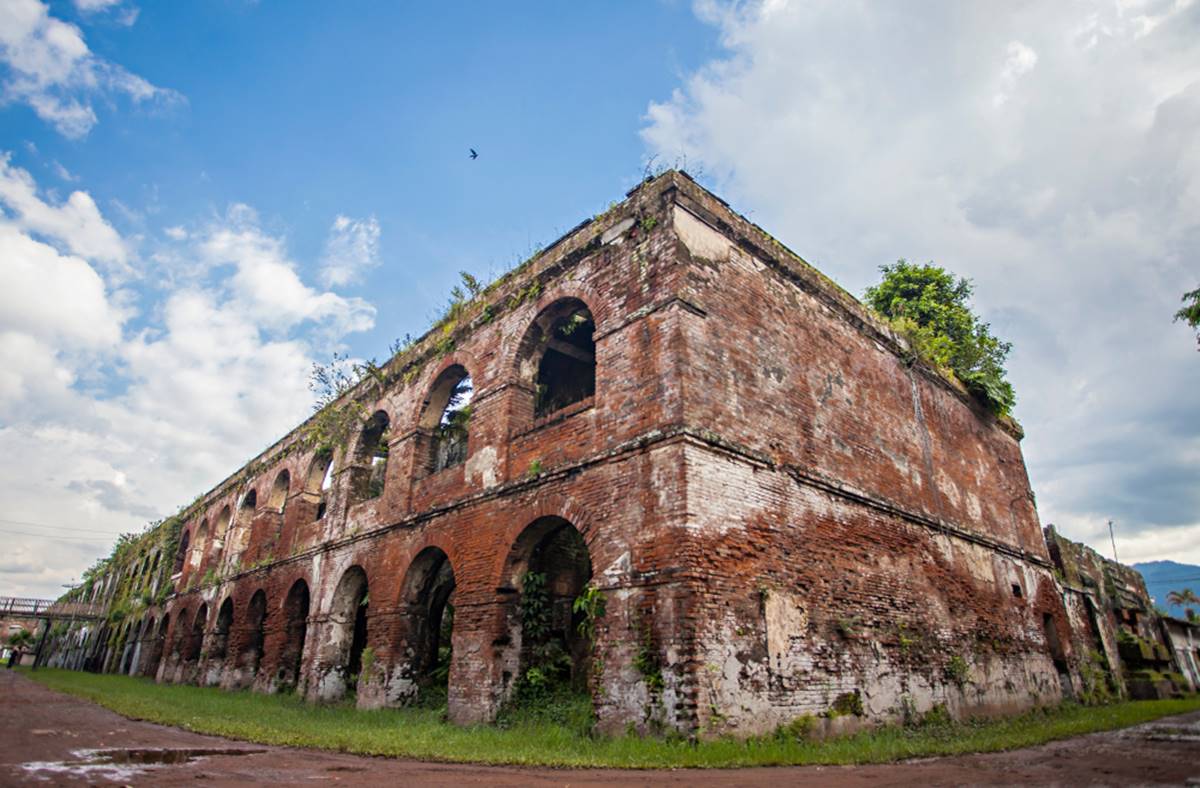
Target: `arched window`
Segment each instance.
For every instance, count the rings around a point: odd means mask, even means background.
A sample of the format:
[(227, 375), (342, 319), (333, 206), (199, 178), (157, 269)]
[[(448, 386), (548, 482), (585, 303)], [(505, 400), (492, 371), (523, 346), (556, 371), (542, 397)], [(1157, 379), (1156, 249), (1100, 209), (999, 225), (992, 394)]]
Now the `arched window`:
[(471, 403), (474, 395), (474, 389), (471, 377), (465, 368), (455, 364), (442, 372), (432, 386), (421, 415), (420, 426), (428, 433), (430, 440), (430, 472), (434, 473), (463, 463), (467, 457), (469, 425), (472, 413)]
[(542, 311), (535, 320), (524, 340), (521, 355), (523, 368), (530, 368), (536, 359), (536, 372), (532, 381), (535, 392), (534, 415), (540, 417), (592, 397), (595, 392), (595, 325), (591, 312), (583, 302), (571, 297), (556, 302)]
[(221, 544), (217, 546), (223, 546), (232, 517), (232, 511), (230, 506), (226, 505), (221, 510), (214, 522), (213, 535), (213, 539)]
[(320, 497), (314, 519), (319, 520), (323, 518), (326, 512), (328, 492), (332, 486), (333, 470), (333, 455), (331, 450), (321, 450), (315, 455), (310, 466), (305, 486), (305, 492)]
[(364, 424), (356, 447), (353, 477), (354, 500), (361, 501), (379, 497), (383, 492), (386, 479), (386, 469), (389, 450), (388, 443), (390, 420), (387, 413), (381, 410), (374, 413), (370, 419)]
[(240, 558), (246, 549), (250, 540), (251, 529), (257, 509), (257, 491), (252, 487), (243, 496), (238, 508), (237, 515), (226, 540), (225, 555), (225, 562), (230, 566), (240, 563)]
[(209, 526), (206, 518), (201, 523), (196, 532), (196, 537), (192, 545), (192, 556), (190, 562), (191, 567), (198, 567), (202, 563), (209, 531)]
[(289, 471), (285, 469), (278, 474), (273, 484), (270, 496), (268, 500), (268, 507), (275, 510), (282, 512), (286, 504), (290, 486), (290, 475)]

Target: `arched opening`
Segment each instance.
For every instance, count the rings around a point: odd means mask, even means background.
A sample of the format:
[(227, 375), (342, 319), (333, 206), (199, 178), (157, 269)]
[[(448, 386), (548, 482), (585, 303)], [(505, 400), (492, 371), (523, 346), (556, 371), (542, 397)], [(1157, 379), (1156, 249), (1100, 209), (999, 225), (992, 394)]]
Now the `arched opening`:
[(352, 486), (355, 501), (362, 501), (379, 497), (383, 493), (386, 480), (386, 472), (389, 449), (388, 445), (390, 420), (387, 413), (381, 410), (375, 412), (363, 426), (356, 448), (352, 474)]
[(429, 547), (420, 552), (408, 569), (402, 589), (401, 608), (401, 640), (396, 651), (407, 660), (405, 676), (413, 685), (412, 696), (423, 705), (440, 706), (446, 703), (451, 658), (454, 613), (453, 600), (456, 582), (453, 568), (445, 553), (437, 547)]
[(241, 665), (252, 680), (257, 673), (263, 654), (265, 635), (265, 625), (267, 609), (267, 601), (265, 592), (259, 588), (252, 596), (247, 606), (245, 622), (245, 634), (239, 659)]
[(341, 688), (331, 684), (332, 697), (355, 693), (362, 668), (362, 655), (368, 641), (368, 624), (367, 619), (369, 603), (367, 575), (361, 567), (353, 566), (344, 573), (335, 591), (329, 618), (329, 634), (326, 641), (330, 650), (326, 661), (331, 671), (330, 676), (338, 676), (341, 680)]
[(326, 514), (328, 493), (332, 486), (333, 474), (333, 454), (331, 450), (325, 449), (317, 452), (310, 466), (305, 486), (305, 492), (318, 497), (318, 502), (314, 520), (321, 520)]
[(544, 517), (533, 522), (518, 537), (508, 557), (505, 579), (510, 593), (516, 591), (509, 619), (511, 628), (521, 634), (513, 643), (516, 666), (515, 701), (541, 703), (550, 694), (564, 693), (578, 696), (587, 693), (592, 647), (583, 627), (585, 612), (576, 612), (576, 600), (581, 598), (592, 577), (590, 554), (581, 534), (570, 522), (558, 517)]
[(129, 674), (131, 670), (139, 633), (140, 633), (142, 622), (127, 624), (124, 632), (122, 636), (122, 641), (119, 647), (121, 656), (118, 672), (123, 675)]
[(180, 612), (170, 653), (172, 659), (181, 659), (185, 656), (188, 638), (190, 634), (189, 615), (189, 611), (185, 608)]
[(280, 657), (276, 683), (281, 688), (290, 688), (298, 684), (301, 664), (306, 639), (310, 600), (308, 584), (302, 579), (296, 581), (291, 587), (284, 602), (285, 634), (283, 649)]
[(182, 571), (188, 552), (190, 541), (190, 533), (186, 528), (182, 533), (176, 555), (172, 574), (178, 574)]
[(209, 655), (210, 661), (217, 662), (223, 661), (227, 655), (229, 636), (234, 617), (234, 610), (232, 598), (227, 597), (219, 609), (217, 618), (211, 641)]
[(519, 355), (522, 360), (522, 378), (536, 365), (536, 372), (531, 376), (535, 392), (534, 417), (541, 417), (591, 397), (595, 394), (595, 325), (591, 312), (583, 302), (569, 297), (556, 302), (540, 313), (528, 331)]
[(280, 472), (276, 477), (269, 497), (268, 504), (270, 508), (279, 512), (283, 512), (287, 499), (290, 486), (290, 475), (289, 471), (285, 469)]
[(164, 614), (156, 630), (153, 634), (153, 642), (149, 657), (143, 665), (143, 675), (152, 676), (156, 674), (160, 663), (163, 657), (170, 618), (169, 614)]
[(245, 493), (238, 507), (237, 515), (230, 532), (226, 552), (228, 563), (232, 565), (237, 563), (249, 544), (251, 531), (257, 508), (257, 491), (252, 488)]
[(216, 543), (217, 550), (223, 547), (232, 518), (232, 512), (231, 508), (228, 504), (221, 509), (214, 522), (213, 527), (213, 538)]
[(203, 646), (204, 630), (207, 623), (207, 604), (201, 604), (196, 613), (189, 633), (183, 658), (185, 662), (192, 663), (199, 659)]
[(467, 457), (469, 424), (472, 413), (471, 403), (474, 395), (472, 379), (466, 369), (460, 365), (453, 365), (442, 372), (435, 381), (425, 402), (419, 424), (429, 439), (429, 472), (434, 473), (463, 463)]
[(207, 541), (209, 532), (209, 525), (206, 518), (201, 523), (196, 532), (196, 538), (192, 545), (192, 556), (190, 562), (191, 568), (198, 568), (203, 561)]

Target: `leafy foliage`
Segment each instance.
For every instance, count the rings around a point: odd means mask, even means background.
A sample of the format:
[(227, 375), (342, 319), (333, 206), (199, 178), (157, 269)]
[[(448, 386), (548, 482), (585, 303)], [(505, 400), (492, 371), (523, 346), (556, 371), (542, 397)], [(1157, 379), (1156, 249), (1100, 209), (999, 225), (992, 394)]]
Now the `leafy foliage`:
[(1181, 299), (1185, 305), (1177, 311), (1174, 317), (1175, 321), (1183, 320), (1191, 327), (1197, 330), (1197, 339), (1198, 347), (1200, 347), (1200, 287), (1184, 294)]
[(1200, 598), (1189, 588), (1185, 588), (1180, 591), (1174, 590), (1168, 593), (1167, 600), (1169, 604), (1186, 608), (1186, 613), (1189, 620), (1195, 618), (1195, 612), (1191, 605), (1200, 605)]
[(914, 353), (923, 360), (949, 370), (998, 415), (1007, 415), (1015, 403), (1015, 392), (1006, 378), (1004, 364), (1012, 345), (993, 336), (989, 326), (975, 315), (969, 304), (973, 289), (972, 283), (932, 264), (914, 265), (902, 259), (893, 264), (881, 266), (883, 281), (865, 291), (867, 303), (890, 322), (897, 332), (908, 340)]

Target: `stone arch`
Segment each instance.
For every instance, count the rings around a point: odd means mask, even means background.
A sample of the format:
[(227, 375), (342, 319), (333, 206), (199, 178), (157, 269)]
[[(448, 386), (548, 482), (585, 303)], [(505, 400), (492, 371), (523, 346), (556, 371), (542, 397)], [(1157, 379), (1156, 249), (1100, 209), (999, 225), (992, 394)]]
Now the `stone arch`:
[(302, 660), (307, 633), (307, 625), (310, 612), (310, 594), (307, 582), (303, 579), (298, 579), (292, 585), (283, 603), (284, 627), (284, 639), (276, 676), (276, 685), (281, 688), (294, 687), (299, 683)]
[(242, 641), (238, 658), (238, 667), (251, 682), (257, 673), (263, 657), (267, 611), (267, 599), (265, 591), (260, 588), (251, 596), (246, 608)]
[(418, 423), (422, 435), (427, 441), (427, 446), (422, 449), (422, 462), (425, 473), (434, 473), (464, 463), (468, 452), (469, 423), (471, 412), (471, 402), (474, 396), (474, 384), (468, 369), (460, 364), (452, 364), (443, 369), (434, 380), (423, 403)]
[(527, 329), (517, 351), (517, 379), (533, 391), (533, 417), (541, 417), (594, 397), (596, 378), (595, 318), (587, 304), (575, 297), (563, 297), (550, 303), (541, 310)]
[(273, 510), (282, 513), (286, 504), (290, 487), (290, 473), (288, 469), (283, 469), (277, 475), (273, 483), (271, 491), (268, 499), (267, 506)]
[(590, 551), (582, 533), (570, 521), (554, 514), (537, 518), (523, 529), (514, 541), (505, 559), (500, 588), (506, 599), (505, 618), (509, 633), (509, 643), (503, 650), (502, 663), (518, 688), (529, 678), (531, 669), (537, 669), (544, 680), (554, 685), (582, 692), (587, 689), (589, 678), (591, 645), (579, 631), (582, 615), (574, 611), (574, 602), (592, 580), (593, 569)]
[(186, 558), (187, 558), (190, 541), (190, 529), (184, 529), (181, 535), (179, 544), (176, 553), (174, 566), (172, 574), (178, 574), (182, 572)]
[(128, 674), (132, 671), (134, 654), (144, 620), (135, 623), (131, 622), (126, 624), (119, 643), (120, 655), (117, 673), (124, 675)]
[(198, 569), (203, 562), (209, 534), (209, 524), (206, 517), (201, 522), (196, 531), (196, 537), (192, 545), (192, 556), (189, 563), (192, 568)]
[(170, 613), (165, 613), (158, 624), (157, 631), (151, 633), (153, 640), (148, 659), (144, 662), (143, 675), (152, 676), (156, 674), (160, 663), (163, 659), (167, 635), (170, 623)]
[(388, 441), (391, 418), (385, 410), (380, 409), (374, 412), (362, 427), (355, 445), (352, 466), (351, 487), (353, 501), (358, 502), (376, 498), (382, 495), (386, 481), (386, 472), (389, 450)]
[(358, 681), (362, 668), (362, 655), (368, 643), (368, 622), (369, 590), (367, 574), (361, 566), (353, 565), (344, 572), (333, 595), (323, 646), (324, 653), (321, 661), (325, 669), (325, 675), (321, 677), (321, 696), (326, 699), (333, 699), (357, 692)]
[[(187, 640), (190, 632), (189, 613), (188, 609), (185, 607), (179, 612), (179, 616), (176, 622), (173, 641), (171, 645), (170, 655), (172, 659), (182, 660), (186, 652)], [(165, 616), (163, 620), (168, 620)]]
[(227, 503), (219, 512), (213, 522), (212, 533), (212, 538), (218, 547), (222, 547), (232, 520), (232, 507)]
[(186, 663), (193, 663), (198, 660), (203, 648), (204, 631), (207, 624), (208, 607), (206, 603), (202, 603), (197, 610), (193, 619), (190, 629), (186, 634), (186, 644), (182, 660)]
[(230, 529), (225, 552), (231, 565), (239, 559), (246, 549), (250, 540), (251, 529), (257, 512), (257, 490), (251, 486), (244, 494), (238, 506), (236, 516)]
[(229, 638), (234, 618), (234, 606), (232, 596), (225, 598), (219, 609), (209, 647), (209, 659), (219, 663), (223, 661), (228, 653)]
[(316, 451), (309, 466), (305, 481), (305, 492), (314, 496), (318, 499), (314, 520), (321, 520), (325, 515), (328, 502), (329, 492), (332, 486), (333, 466), (333, 453), (330, 448)]
[(456, 584), (455, 574), (449, 557), (440, 547), (430, 546), (420, 551), (409, 565), (401, 589), (399, 631), (395, 650), (402, 660), (399, 676), (404, 682), (403, 694), (413, 698), (424, 691), (443, 696), (448, 688), (452, 648), (453, 620), (453, 601)]

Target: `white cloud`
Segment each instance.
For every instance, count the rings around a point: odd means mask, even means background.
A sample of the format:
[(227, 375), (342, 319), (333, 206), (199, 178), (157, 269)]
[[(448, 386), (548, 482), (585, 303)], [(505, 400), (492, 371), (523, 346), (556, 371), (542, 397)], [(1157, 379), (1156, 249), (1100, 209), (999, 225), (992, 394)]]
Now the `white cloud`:
[(1015, 347), (1009, 368), (1019, 397), (1016, 413), (1028, 432), (1024, 448), (1041, 515), (1075, 538), (1090, 538), (1108, 516), (1116, 518), (1141, 557), (1200, 560), (1200, 544), (1166, 536), (1197, 532), (1200, 509), (1200, 357), (1186, 327), (1170, 322), (1182, 293), (1200, 285), (1200, 149), (1200, 3), (1107, 2), (972, 6), (946, 0), (920, 6), (831, 2), (698, 5), (702, 17), (718, 27), (726, 54), (687, 77), (671, 97), (649, 105), (643, 136), (652, 154), (702, 163), (724, 196), (856, 294), (878, 278), (877, 266), (902, 257), (935, 261), (976, 281), (976, 306)]
[(62, 180), (69, 182), (77, 182), (80, 178), (73, 174), (63, 166), (59, 161), (55, 161), (50, 165), (55, 174)]
[(380, 228), (375, 216), (362, 220), (354, 220), (339, 214), (330, 229), (321, 270), (321, 280), (328, 287), (342, 286), (360, 281), (366, 271), (380, 264), (379, 252)]
[[(28, 104), (39, 117), (53, 125), (59, 133), (70, 138), (85, 137), (98, 120), (90, 100), (97, 96), (107, 94), (123, 94), (137, 103), (149, 102), (172, 103), (182, 99), (176, 92), (156, 87), (141, 77), (94, 55), (87, 45), (79, 28), (50, 15), (48, 6), (38, 0), (8, 0), (0, 6), (0, 63), (7, 67), (2, 86), (4, 101)], [(136, 13), (122, 17), (131, 25)]]
[(11, 153), (0, 153), (0, 203), (14, 216), (14, 222), (23, 229), (45, 237), (69, 251), (89, 259), (125, 267), (129, 254), (127, 245), (112, 226), (102, 217), (92, 197), (85, 191), (73, 191), (64, 204), (54, 206), (38, 197), (36, 183), (28, 172), (11, 164)]
[(319, 293), (301, 282), (292, 262), (287, 258), (282, 240), (265, 234), (257, 225), (257, 217), (249, 206), (237, 205), (230, 208), (224, 222), (210, 228), (199, 249), (212, 265), (234, 264), (236, 269), (229, 282), (230, 297), (243, 313), (253, 316), (266, 329), (287, 330), (304, 320), (327, 324), (336, 335), (369, 329), (374, 323), (374, 308), (359, 298), (346, 298), (331, 292)]
[[(139, 320), (134, 324), (128, 292), (113, 289), (113, 272), (33, 236), (27, 216), (58, 210), (36, 199), (37, 185), (26, 172), (6, 169), (0, 198), (33, 207), (15, 218), (0, 218), (0, 260), (5, 284), (0, 299), (0, 481), (7, 518), (99, 531), (81, 543), (67, 530), (64, 541), (5, 534), (6, 543), (35, 557), (0, 567), (0, 586), (18, 594), (51, 595), (105, 551), (103, 535), (137, 530), (149, 518), (168, 514), (224, 477), (308, 415), (313, 401), (306, 380), (315, 356), (351, 332), (372, 326), (375, 309), (365, 302), (314, 289), (302, 281), (282, 239), (262, 230), (252, 209), (234, 205), (225, 216), (189, 231), (170, 233), (169, 251), (183, 276), (179, 284), (151, 261), (136, 261), (144, 269)], [(44, 220), (42, 232), (67, 249), (77, 225)], [(89, 198), (96, 222), (109, 226)]]

